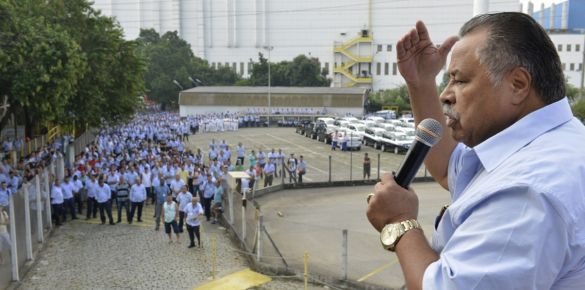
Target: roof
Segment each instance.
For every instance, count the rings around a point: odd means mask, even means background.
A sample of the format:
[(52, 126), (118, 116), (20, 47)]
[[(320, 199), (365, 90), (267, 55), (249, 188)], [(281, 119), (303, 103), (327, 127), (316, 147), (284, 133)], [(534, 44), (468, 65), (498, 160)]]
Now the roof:
[[(348, 88), (326, 87), (271, 87), (270, 92), (273, 94), (353, 94), (362, 95), (366, 93), (366, 88)], [(243, 94), (268, 94), (268, 87), (263, 86), (259, 87), (241, 86), (202, 86), (184, 90), (180, 93), (220, 93)]]

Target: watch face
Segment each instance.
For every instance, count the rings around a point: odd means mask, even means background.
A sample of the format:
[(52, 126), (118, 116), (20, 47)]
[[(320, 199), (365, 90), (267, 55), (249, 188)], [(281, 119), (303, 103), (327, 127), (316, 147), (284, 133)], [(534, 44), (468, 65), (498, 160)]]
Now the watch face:
[(391, 224), (384, 228), (381, 235), (381, 241), (383, 245), (388, 246), (392, 245), (396, 240), (398, 237), (399, 233), (398, 229), (395, 225)]

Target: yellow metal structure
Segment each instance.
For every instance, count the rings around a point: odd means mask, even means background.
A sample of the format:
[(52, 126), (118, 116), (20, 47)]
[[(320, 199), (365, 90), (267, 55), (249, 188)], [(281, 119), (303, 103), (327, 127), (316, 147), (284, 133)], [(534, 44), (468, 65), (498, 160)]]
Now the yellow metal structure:
[(216, 280), (215, 280), (193, 289), (196, 290), (223, 290), (227, 289), (234, 290), (243, 290), (261, 285), (270, 282), (272, 279), (269, 277), (253, 271), (248, 268), (237, 272), (236, 272)]
[(352, 87), (358, 84), (371, 84), (373, 79), (369, 76), (361, 76), (359, 72), (357, 76), (352, 73), (352, 67), (355, 65), (364, 64), (371, 65), (373, 58), (371, 54), (371, 47), (368, 51), (368, 55), (365, 56), (361, 55), (356, 55), (352, 50), (355, 46), (359, 52), (359, 45), (365, 45), (371, 46), (373, 40), (372, 36), (370, 34), (366, 33), (352, 39), (346, 42), (334, 46), (333, 50), (335, 55), (339, 55), (342, 60), (341, 65), (334, 67), (333, 72), (342, 76), (341, 84), (345, 87)]

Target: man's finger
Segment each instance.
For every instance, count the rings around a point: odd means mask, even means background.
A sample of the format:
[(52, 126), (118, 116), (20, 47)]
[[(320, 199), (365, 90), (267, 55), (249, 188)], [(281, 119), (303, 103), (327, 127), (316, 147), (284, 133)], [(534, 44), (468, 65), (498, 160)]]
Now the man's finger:
[(422, 42), (422, 40), (426, 40), (430, 41), (430, 37), (427, 29), (424, 23), (423, 22), (419, 20), (420, 21), (417, 21), (415, 26), (418, 33), (418, 37)]
[(459, 39), (457, 36), (450, 36), (452, 37), (448, 37), (443, 43), (439, 49), (439, 53), (443, 56), (446, 56), (452, 48), (454, 45)]
[(395, 182), (394, 180), (394, 176), (392, 174), (388, 173), (384, 173), (381, 178), (381, 184), (382, 182), (385, 186), (386, 185), (390, 183)]
[(414, 47), (420, 40), (419, 35), (416, 29), (413, 28), (410, 32), (410, 35), (411, 41)]
[(403, 45), (402, 39), (398, 41), (396, 45), (397, 54), (397, 58), (399, 59), (405, 56), (406, 52)]

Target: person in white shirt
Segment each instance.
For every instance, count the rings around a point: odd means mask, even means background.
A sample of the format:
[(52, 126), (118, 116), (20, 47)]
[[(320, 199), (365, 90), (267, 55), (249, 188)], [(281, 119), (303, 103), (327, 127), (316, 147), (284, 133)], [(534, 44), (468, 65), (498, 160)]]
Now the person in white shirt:
[(63, 194), (64, 203), (63, 214), (63, 222), (67, 221), (66, 220), (66, 212), (69, 211), (71, 215), (73, 220), (77, 219), (77, 218), (74, 206), (74, 195), (73, 193), (75, 185), (74, 184), (70, 179), (69, 176), (65, 176), (62, 185), (61, 183), (61, 187)]
[(145, 165), (141, 174), (142, 184), (145, 186), (147, 194), (147, 198), (151, 198), (151, 204), (154, 204), (155, 202), (153, 194), (152, 179), (152, 174), (150, 170), (148, 165)]
[(4, 263), (2, 252), (4, 252), (4, 249), (10, 249), (11, 245), (11, 242), (10, 237), (8, 233), (7, 227), (9, 224), (9, 218), (7, 213), (4, 209), (4, 207), (0, 205), (0, 265), (3, 265)]
[(202, 207), (197, 196), (191, 198), (191, 202), (185, 208), (186, 216), (187, 214), (186, 221), (187, 229), (189, 236), (190, 240), (190, 244), (187, 248), (191, 248), (195, 247), (194, 238), (197, 237), (198, 243), (198, 247), (201, 247), (200, 230), (200, 219), (204, 212)]
[(56, 225), (59, 226), (62, 224), (61, 219), (64, 216), (63, 207), (64, 200), (63, 195), (63, 191), (61, 187), (60, 179), (56, 178), (53, 185), (51, 189), (51, 199), (52, 215)]
[(192, 198), (192, 194), (191, 193), (187, 191), (187, 186), (184, 185), (181, 189), (181, 190), (177, 196), (176, 199), (179, 204), (179, 223), (178, 221), (179, 232), (182, 233), (183, 231), (183, 226), (186, 214), (185, 211), (185, 207), (190, 203)]
[(142, 222), (142, 210), (144, 203), (146, 199), (146, 189), (142, 183), (140, 178), (137, 178), (135, 184), (131, 186), (130, 193), (131, 208), (129, 220), (129, 224), (132, 224), (135, 212), (138, 207), (137, 220), (138, 222)]
[(83, 188), (83, 184), (78, 175), (73, 175), (73, 185), (74, 201), (77, 206), (78, 214), (82, 215), (82, 208), (83, 208), (81, 192)]
[(86, 220), (89, 220), (91, 217), (96, 218), (97, 215), (98, 205), (96, 198), (98, 183), (95, 175), (91, 175), (91, 179), (87, 180), (86, 178), (86, 182), (85, 186), (87, 194), (87, 201)]
[(174, 199), (176, 199), (176, 197), (181, 190), (182, 188), (185, 184), (182, 179), (181, 180), (180, 174), (176, 174), (174, 179), (170, 182), (170, 188)]
[(171, 194), (166, 196), (166, 201), (162, 208), (162, 218), (164, 222), (165, 229), (165, 233), (167, 234), (169, 239), (169, 243), (173, 243), (172, 239), (171, 230), (171, 227), (176, 236), (176, 242), (180, 244), (180, 235), (179, 230), (177, 225), (177, 221), (179, 214), (178, 205), (174, 202)]
[(105, 214), (107, 214), (109, 221), (109, 225), (115, 225), (112, 215), (111, 193), (111, 189), (108, 185), (104, 183), (104, 178), (103, 176), (98, 179), (98, 184), (96, 187), (96, 200), (98, 204), (100, 214), (101, 224), (105, 224), (106, 219)]

